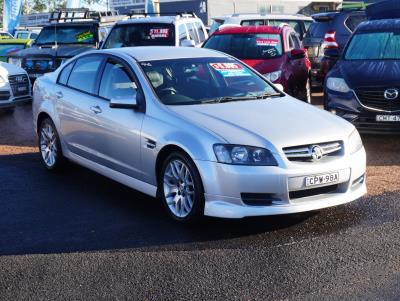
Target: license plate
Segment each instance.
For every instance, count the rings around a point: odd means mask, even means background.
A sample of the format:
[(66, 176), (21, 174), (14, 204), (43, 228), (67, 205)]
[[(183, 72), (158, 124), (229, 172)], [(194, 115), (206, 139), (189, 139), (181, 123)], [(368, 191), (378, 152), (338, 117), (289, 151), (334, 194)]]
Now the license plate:
[(312, 186), (329, 184), (338, 182), (339, 180), (339, 173), (337, 172), (335, 173), (323, 174), (319, 175), (311, 176), (305, 178), (306, 187)]
[(381, 122), (400, 122), (400, 115), (376, 115), (376, 121)]

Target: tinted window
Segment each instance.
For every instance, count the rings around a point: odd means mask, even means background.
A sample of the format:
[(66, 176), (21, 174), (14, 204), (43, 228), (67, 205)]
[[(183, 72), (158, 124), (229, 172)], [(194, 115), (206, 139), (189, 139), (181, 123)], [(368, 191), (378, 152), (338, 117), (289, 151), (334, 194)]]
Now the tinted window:
[(75, 88), (88, 93), (94, 93), (95, 86), (97, 73), (101, 64), (103, 57), (99, 56), (87, 56), (77, 60), (71, 73), (68, 82), (68, 86)]
[(96, 26), (87, 24), (89, 25), (54, 26), (48, 26), (43, 28), (38, 36), (36, 40), (36, 45), (53, 44), (57, 41), (57, 44), (95, 44), (96, 40)]
[(198, 35), (199, 37), (200, 43), (204, 41), (206, 39), (203, 29), (202, 24), (200, 22), (196, 22), (196, 24), (195, 24), (197, 28)]
[(70, 73), (74, 65), (72, 62), (65, 67), (64, 68), (61, 72), (59, 76), (58, 82), (61, 84), (65, 85), (67, 84)]
[(393, 59), (400, 60), (400, 32), (376, 32), (374, 33), (361, 33), (354, 35), (350, 42), (345, 55), (345, 60), (376, 60)]
[(182, 41), (187, 39), (187, 35), (186, 28), (184, 24), (180, 24), (182, 25), (179, 25), (178, 31), (179, 37), (179, 42), (181, 46)]
[(308, 32), (307, 31), (306, 37), (317, 38), (323, 39), (324, 38), (326, 33), (334, 28), (333, 26), (333, 22), (331, 21), (327, 21), (329, 22), (315, 22), (310, 25)]
[(152, 85), (158, 97), (164, 104), (171, 105), (187, 105), (214, 102), (218, 102), (221, 97), (234, 97), (228, 101), (235, 101), (235, 97), (242, 101), (244, 97), (254, 97), (262, 95), (266, 93), (276, 93), (276, 91), (264, 80), (247, 67), (238, 61), (231, 58), (223, 57), (217, 58), (202, 58), (180, 59), (143, 62), (140, 63), (145, 73)]
[(102, 76), (99, 93), (100, 96), (106, 98), (106, 99), (128, 97), (136, 95), (137, 86), (134, 80), (130, 77), (129, 73), (125, 67), (121, 64), (117, 62), (107, 62)]
[(130, 47), (135, 46), (175, 46), (175, 28), (173, 24), (153, 23), (134, 23), (132, 24), (126, 24), (115, 27), (110, 33), (105, 43), (104, 48), (108, 49), (109, 48)]
[(265, 20), (243, 20), (241, 23), (242, 26), (258, 26), (265, 25)]
[(282, 46), (281, 36), (277, 34), (240, 34), (230, 35), (214, 35), (207, 41), (204, 47), (221, 51), (227, 53), (240, 59), (266, 59), (281, 56), (283, 51)]
[(293, 43), (295, 49), (301, 49), (301, 44), (296, 34), (292, 33), (290, 35), (292, 39)]
[(29, 33), (18, 33), (17, 36), (18, 39), (28, 39), (29, 37)]
[(345, 22), (346, 25), (353, 33), (354, 31), (360, 23), (366, 20), (366, 16), (362, 15), (351, 15), (353, 16), (349, 16)]
[(32, 33), (30, 37), (32, 39), (36, 39), (38, 36), (38, 34), (36, 33)]

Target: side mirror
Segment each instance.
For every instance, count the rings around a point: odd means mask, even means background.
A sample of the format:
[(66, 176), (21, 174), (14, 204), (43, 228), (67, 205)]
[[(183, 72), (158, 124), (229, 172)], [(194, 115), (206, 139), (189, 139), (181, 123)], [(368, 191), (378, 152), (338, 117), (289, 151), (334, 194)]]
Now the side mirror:
[(110, 108), (130, 109), (134, 109), (138, 108), (137, 97), (138, 93), (133, 95), (120, 97), (116, 97), (111, 99), (109, 104)]
[(290, 51), (290, 56), (289, 54), (290, 59), (296, 60), (294, 59), (300, 59), (305, 58), (306, 54), (305, 50), (303, 49), (294, 49)]
[(274, 84), (274, 85), (279, 91), (284, 92), (284, 88), (282, 84)]
[(186, 39), (182, 41), (181, 44), (182, 47), (195, 47), (195, 41)]
[(324, 52), (324, 56), (331, 59), (338, 59), (340, 55), (339, 49), (337, 48), (326, 48)]

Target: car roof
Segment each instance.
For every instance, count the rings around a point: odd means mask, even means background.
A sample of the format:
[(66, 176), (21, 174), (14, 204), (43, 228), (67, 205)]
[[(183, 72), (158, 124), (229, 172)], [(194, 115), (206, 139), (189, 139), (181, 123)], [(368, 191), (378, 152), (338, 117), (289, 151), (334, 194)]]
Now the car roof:
[(119, 24), (123, 24), (152, 23), (159, 23), (172, 24), (177, 21), (180, 20), (201, 20), (198, 18), (194, 17), (190, 17), (170, 16), (161, 16), (157, 17), (147, 17), (132, 19), (118, 21), (116, 24), (121, 25)]
[(203, 48), (191, 47), (184, 47), (162, 46), (140, 46), (136, 47), (131, 47), (117, 48), (101, 50), (99, 52), (114, 54), (122, 53), (130, 56), (134, 58), (138, 61), (168, 60), (169, 59), (193, 58), (216, 57), (226, 57), (226, 55), (220, 52), (208, 49)]
[(218, 20), (237, 19), (255, 20), (260, 19), (278, 20), (282, 19), (289, 20), (298, 20), (313, 21), (313, 19), (304, 15), (298, 14), (293, 15), (287, 14), (229, 14), (231, 15), (227, 15), (214, 17), (211, 19)]
[(66, 26), (83, 25), (99, 24), (99, 22), (97, 21), (92, 20), (89, 20), (85, 21), (73, 22), (69, 22), (51, 23), (46, 25), (42, 28), (50, 27), (54, 27), (56, 25), (58, 27)]
[(398, 19), (382, 19), (380, 20), (374, 20), (362, 22), (358, 27), (356, 31), (358, 32), (361, 31), (372, 31), (393, 30), (399, 30), (400, 28), (400, 20)]
[(235, 34), (252, 33), (254, 34), (259, 33), (280, 34), (283, 30), (284, 27), (272, 26), (243, 26), (237, 27), (231, 26), (233, 27), (226, 27), (213, 33), (213, 35)]

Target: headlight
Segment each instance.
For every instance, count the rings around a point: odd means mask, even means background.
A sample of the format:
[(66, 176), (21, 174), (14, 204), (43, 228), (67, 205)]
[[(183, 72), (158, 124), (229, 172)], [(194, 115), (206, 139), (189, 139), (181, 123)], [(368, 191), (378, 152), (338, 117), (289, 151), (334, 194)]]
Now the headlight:
[(0, 77), (0, 84), (2, 84), (6, 82), (4, 78), (1, 76)]
[(264, 74), (264, 75), (269, 81), (274, 82), (278, 80), (281, 76), (282, 74), (282, 70), (281, 72), (280, 70), (275, 72)]
[(265, 166), (278, 166), (277, 162), (269, 150), (262, 148), (247, 146), (238, 145), (234, 145), (216, 144), (214, 147), (214, 151), (218, 162), (227, 164), (242, 165)]
[(348, 93), (350, 90), (349, 86), (347, 84), (343, 78), (339, 78), (331, 77), (327, 79), (327, 83), (326, 84), (327, 88), (333, 91), (344, 93)]
[(363, 146), (363, 144), (360, 136), (357, 130), (354, 130), (350, 136), (349, 135), (348, 143), (348, 147), (350, 154), (353, 154), (360, 150)]
[(17, 65), (15, 66), (21, 67), (22, 63), (22, 59), (18, 58), (16, 58), (10, 57), (8, 60), (9, 63), (12, 64)]

